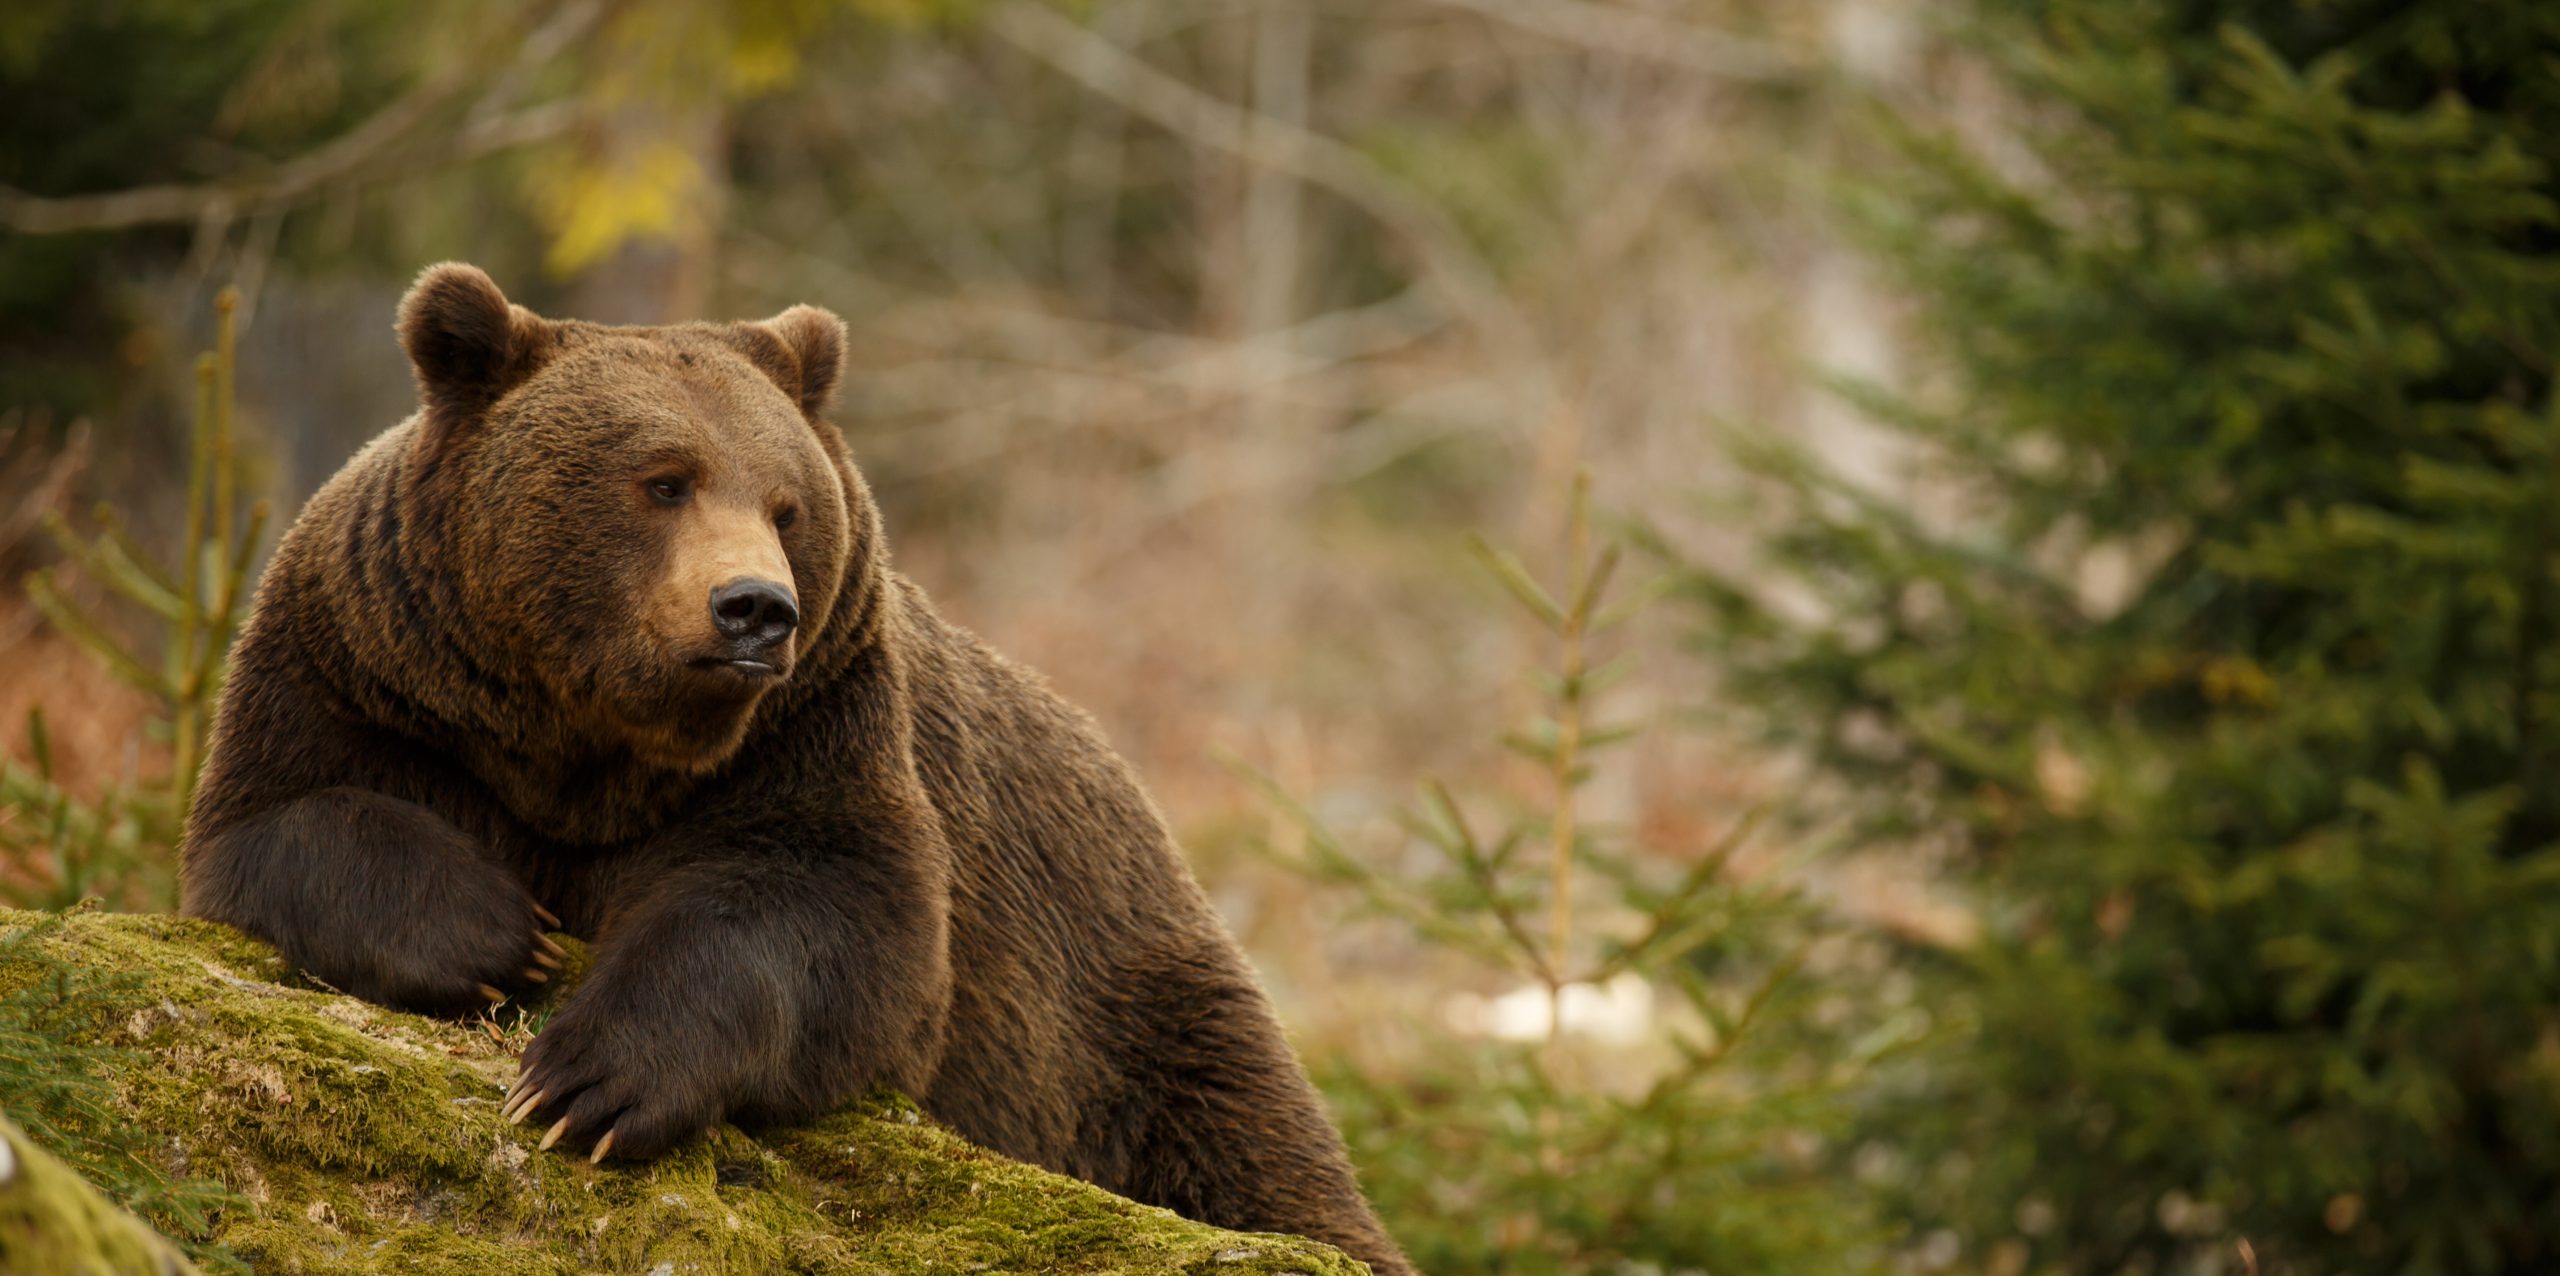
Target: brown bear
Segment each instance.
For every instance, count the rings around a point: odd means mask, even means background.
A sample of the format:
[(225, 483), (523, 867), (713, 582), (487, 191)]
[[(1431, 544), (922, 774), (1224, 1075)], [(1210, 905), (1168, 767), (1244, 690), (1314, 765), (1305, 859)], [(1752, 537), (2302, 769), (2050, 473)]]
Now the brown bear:
[(423, 406), (365, 448), (311, 499), (280, 544), (236, 648), (184, 854), (184, 909), (260, 935), (321, 981), (386, 1006), (452, 1013), (542, 981), (553, 962), (543, 922), (593, 943), (594, 965), (528, 1048), (507, 1111), (592, 1156), (648, 1157), (720, 1121), (792, 1122), (887, 1084), (981, 1144), (1217, 1226), (1301, 1234), (1336, 1244), (1382, 1273), (1410, 1270), (1363, 1200), (1343, 1149), (1247, 964), (1187, 870), (1160, 814), (1087, 717), (936, 611), (891, 565), (877, 511), (838, 431), (820, 418), (843, 369), (842, 322), (807, 305), (758, 323), (620, 327), (538, 318), (466, 264), (424, 272), (397, 314)]

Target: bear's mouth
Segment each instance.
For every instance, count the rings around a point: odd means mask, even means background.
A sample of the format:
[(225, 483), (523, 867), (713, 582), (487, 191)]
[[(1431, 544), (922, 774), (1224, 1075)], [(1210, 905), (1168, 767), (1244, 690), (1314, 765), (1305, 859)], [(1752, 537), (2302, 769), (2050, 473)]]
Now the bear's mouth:
[(773, 662), (751, 658), (714, 656), (698, 658), (687, 662), (691, 668), (743, 678), (749, 681), (762, 681), (780, 678), (782, 672)]

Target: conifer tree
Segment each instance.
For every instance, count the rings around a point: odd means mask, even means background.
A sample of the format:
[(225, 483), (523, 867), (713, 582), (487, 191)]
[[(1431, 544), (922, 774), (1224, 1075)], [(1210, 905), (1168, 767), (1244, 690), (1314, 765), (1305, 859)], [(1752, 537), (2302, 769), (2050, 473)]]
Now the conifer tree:
[(1728, 695), (1831, 778), (1853, 843), (1905, 853), (1940, 847), (1984, 919), (1977, 943), (1923, 956), (1945, 1033), (1868, 1121), (1911, 1169), (1910, 1214), (1965, 1241), (1969, 1265), (2014, 1272), (2492, 1273), (2560, 1270), (2560, 797), (2555, 522), (2560, 520), (2560, 6), (2530, 1), (2219, 4), (2069, 0), (1984, 6), (1979, 46), (2012, 97), (1994, 153), (1956, 141), (1952, 121), (1916, 121), (1859, 205), (1885, 260), (1917, 303), (1927, 391), (1853, 389), (1915, 459), (1914, 498), (1856, 487), (1801, 453), (1761, 458), (1785, 513), (1754, 566), (1692, 580)]

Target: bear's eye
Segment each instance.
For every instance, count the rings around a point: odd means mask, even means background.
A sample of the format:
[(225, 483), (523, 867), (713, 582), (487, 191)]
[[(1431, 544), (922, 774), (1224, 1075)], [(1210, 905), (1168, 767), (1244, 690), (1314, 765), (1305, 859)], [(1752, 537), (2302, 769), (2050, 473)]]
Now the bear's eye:
[(654, 500), (663, 505), (680, 505), (691, 497), (693, 486), (691, 480), (680, 476), (666, 476), (647, 481), (646, 486)]
[(795, 507), (784, 507), (776, 512), (773, 517), (774, 526), (778, 529), (787, 529), (793, 525), (796, 520), (798, 511)]

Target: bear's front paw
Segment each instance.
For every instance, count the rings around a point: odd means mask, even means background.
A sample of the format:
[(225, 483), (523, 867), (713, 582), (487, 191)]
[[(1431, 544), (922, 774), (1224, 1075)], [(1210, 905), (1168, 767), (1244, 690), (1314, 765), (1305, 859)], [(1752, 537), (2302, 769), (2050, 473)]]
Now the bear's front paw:
[(420, 891), (397, 919), (370, 938), (352, 933), (335, 945), (307, 944), (302, 966), (332, 985), (376, 1003), (436, 1014), (468, 1013), (546, 982), (560, 969), (565, 952), (542, 931), (545, 924), (557, 926), (559, 920), (499, 873), (455, 874)]
[(633, 1159), (647, 1159), (725, 1117), (717, 1045), (666, 1039), (649, 1024), (610, 1012), (592, 986), (570, 997), (570, 1005), (541, 1030), (523, 1057), (518, 1078), (507, 1094), (503, 1115), (512, 1123), (550, 1121), (540, 1147), (590, 1148), (591, 1164), (614, 1152)]

